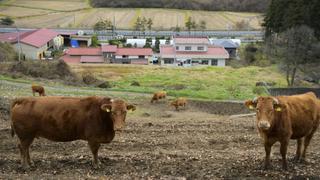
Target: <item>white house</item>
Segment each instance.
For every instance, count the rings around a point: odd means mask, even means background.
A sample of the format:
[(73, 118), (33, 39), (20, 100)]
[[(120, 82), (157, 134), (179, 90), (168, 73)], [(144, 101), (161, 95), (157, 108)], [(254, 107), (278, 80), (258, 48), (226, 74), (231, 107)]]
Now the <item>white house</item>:
[(164, 65), (187, 66), (203, 65), (210, 66), (219, 66), (223, 67), (226, 63), (226, 59), (228, 59), (229, 55), (227, 51), (221, 46), (216, 46), (210, 45), (209, 39), (206, 37), (178, 37), (173, 37), (173, 45), (164, 45), (160, 46), (160, 56), (162, 60), (161, 64)]

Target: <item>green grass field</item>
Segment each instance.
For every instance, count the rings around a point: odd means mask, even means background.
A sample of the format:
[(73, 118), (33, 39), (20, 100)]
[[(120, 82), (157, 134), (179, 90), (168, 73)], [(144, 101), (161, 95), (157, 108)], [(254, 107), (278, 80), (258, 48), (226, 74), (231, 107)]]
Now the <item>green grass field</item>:
[(178, 26), (183, 28), (185, 23), (189, 16), (199, 22), (202, 20), (206, 21), (208, 31), (209, 30), (223, 30), (229, 27), (235, 28), (236, 22), (249, 22), (250, 29), (261, 29), (261, 25), (262, 18), (261, 14), (257, 13), (222, 12), (206, 11), (178, 10), (174, 9), (160, 9), (150, 8), (146, 9), (142, 8), (93, 8), (89, 6), (88, 1), (84, 0), (63, 1), (59, 0), (9, 0), (0, 2), (0, 16), (9, 16), (13, 17), (17, 26), (22, 27), (33, 27), (40, 28), (44, 27), (53, 28), (76, 28), (80, 27), (85, 28), (90, 28), (100, 19), (104, 19), (115, 20), (117, 28), (122, 29), (132, 29), (137, 17), (141, 16), (153, 19), (153, 29), (160, 30), (169, 29)]

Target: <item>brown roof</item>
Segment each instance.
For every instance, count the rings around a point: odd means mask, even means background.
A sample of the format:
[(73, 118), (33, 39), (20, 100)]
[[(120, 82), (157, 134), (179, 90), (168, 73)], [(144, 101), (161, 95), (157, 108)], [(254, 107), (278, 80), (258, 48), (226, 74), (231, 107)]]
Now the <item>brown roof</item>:
[(151, 48), (118, 48), (115, 54), (118, 55), (125, 55), (138, 56), (142, 55), (147, 56), (151, 56), (153, 53)]
[(177, 44), (209, 44), (209, 39), (206, 37), (174, 37), (174, 43)]
[(76, 56), (86, 55), (87, 56), (98, 55), (102, 55), (101, 48), (69, 48), (66, 52), (66, 54)]
[(101, 48), (102, 52), (112, 52), (113, 53), (117, 51), (117, 46), (115, 45), (102, 45)]

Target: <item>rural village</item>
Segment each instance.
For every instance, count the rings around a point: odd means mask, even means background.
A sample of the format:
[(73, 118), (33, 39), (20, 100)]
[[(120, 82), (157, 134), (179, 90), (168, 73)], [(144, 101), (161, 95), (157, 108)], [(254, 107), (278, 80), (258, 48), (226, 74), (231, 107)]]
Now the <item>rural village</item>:
[(320, 179), (320, 63), (320, 46), (319, 1), (288, 0), (206, 0), (202, 1), (180, 0), (143, 0), (139, 1), (123, 0), (75, 0), (71, 1), (49, 0), (0, 0), (0, 179), (235, 179)]

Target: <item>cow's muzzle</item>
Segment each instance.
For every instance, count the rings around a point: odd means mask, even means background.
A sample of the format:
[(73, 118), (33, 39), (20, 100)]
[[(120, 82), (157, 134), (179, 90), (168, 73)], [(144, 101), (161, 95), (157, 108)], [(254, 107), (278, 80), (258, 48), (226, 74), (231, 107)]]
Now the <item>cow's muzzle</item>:
[(267, 121), (259, 121), (258, 125), (258, 129), (259, 128), (263, 130), (268, 130), (270, 127), (271, 126), (269, 122)]

